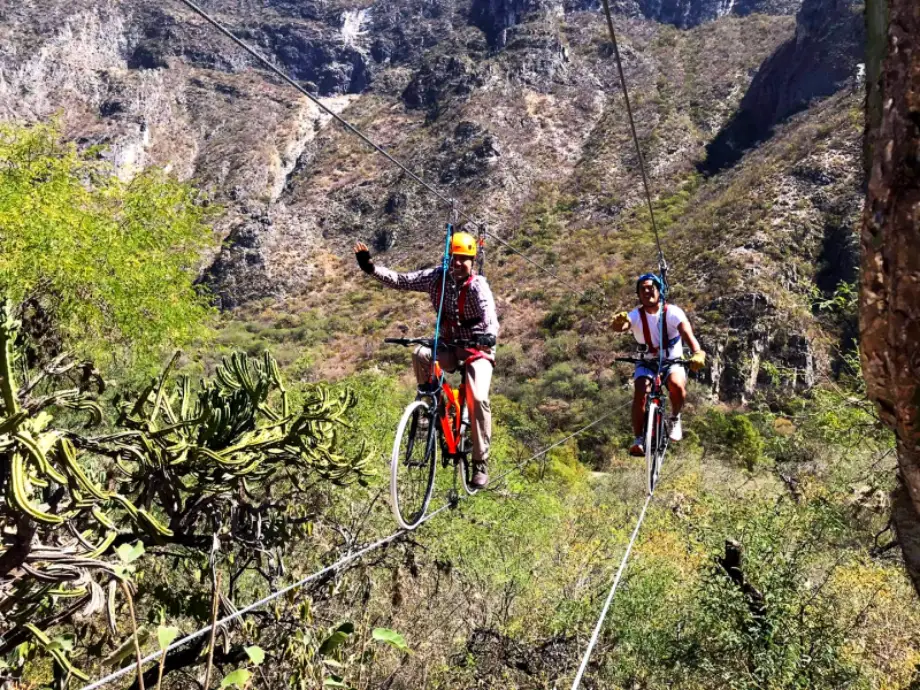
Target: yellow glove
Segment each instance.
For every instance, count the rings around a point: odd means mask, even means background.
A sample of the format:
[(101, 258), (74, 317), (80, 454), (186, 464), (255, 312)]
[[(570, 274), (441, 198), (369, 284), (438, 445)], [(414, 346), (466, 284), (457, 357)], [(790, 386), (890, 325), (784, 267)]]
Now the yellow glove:
[(704, 368), (706, 364), (706, 355), (704, 351), (700, 350), (693, 354), (689, 361), (689, 366), (692, 372), (698, 372)]
[(630, 325), (629, 317), (627, 311), (622, 311), (614, 316), (611, 325), (614, 331), (619, 332), (624, 332), (628, 330)]

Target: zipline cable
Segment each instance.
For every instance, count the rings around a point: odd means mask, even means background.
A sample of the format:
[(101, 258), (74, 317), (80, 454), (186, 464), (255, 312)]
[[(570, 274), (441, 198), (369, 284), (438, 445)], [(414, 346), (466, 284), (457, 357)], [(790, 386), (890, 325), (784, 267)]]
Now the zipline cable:
[(215, 18), (191, 0), (178, 0), (181, 2), (288, 84), (310, 99), (316, 106), (339, 123), (348, 131), (358, 137), (374, 150), (404, 172), (411, 179), (450, 207), (456, 210), (457, 214), (475, 225), (484, 228), (487, 235), (535, 267), (552, 277), (582, 298), (587, 298), (587, 293), (561, 278), (557, 274), (533, 260), (487, 229), (486, 224), (456, 205), (456, 201), (445, 194), (414, 172), (410, 168), (372, 140), (355, 126), (333, 111), (269, 60), (235, 35)]
[[(537, 458), (547, 454), (551, 450), (613, 416), (633, 403), (630, 401), (618, 407), (575, 432), (557, 441), (543, 450), (518, 464), (495, 478), (491, 481), (497, 484), (500, 480), (522, 469), (531, 462)], [(494, 488), (485, 491), (494, 491)]]
[[(411, 530), (401, 529), (352, 553), (345, 556), (334, 563), (248, 605), (218, 620), (215, 625), (222, 626), (248, 613), (261, 607), (282, 596), (340, 568), (344, 565), (356, 560), (373, 551), (394, 541), (400, 537), (416, 530), (423, 524), (456, 505), (456, 502), (449, 502), (425, 517)], [(80, 690), (95, 690), (130, 673), (136, 673), (138, 663), (142, 666), (150, 662), (158, 660), (161, 656), (177, 649), (211, 632), (212, 626), (207, 626), (175, 641), (164, 650), (159, 650), (148, 655), (138, 662), (130, 664), (84, 687)], [(563, 442), (582, 433), (614, 414), (608, 413), (565, 438), (536, 453), (502, 476), (503, 477), (524, 467), (528, 463), (545, 454)], [(463, 500), (467, 495), (461, 495), (458, 500)]]
[(609, 4), (609, 0), (602, 0), (613, 48), (616, 63), (623, 92), (630, 127), (638, 158), (644, 190), (653, 229), (655, 235), (659, 258), (659, 267), (666, 272), (667, 266), (661, 244), (651, 196), (645, 161), (641, 149), (623, 67)]
[(612, 586), (608, 595), (577, 673), (570, 690), (578, 689), (594, 648), (599, 638), (600, 633), (624, 571), (645, 516), (653, 494), (649, 493), (632, 534), (625, 553), (615, 576)]

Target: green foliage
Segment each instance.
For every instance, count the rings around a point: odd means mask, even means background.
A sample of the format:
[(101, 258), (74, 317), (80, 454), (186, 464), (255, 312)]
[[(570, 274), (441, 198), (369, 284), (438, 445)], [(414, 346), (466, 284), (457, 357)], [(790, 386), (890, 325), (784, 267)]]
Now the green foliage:
[(406, 642), (404, 636), (394, 630), (386, 628), (375, 628), (372, 632), (372, 636), (374, 640), (387, 644), (401, 652), (409, 652), (411, 651)]
[(245, 651), (251, 662), (255, 665), (261, 665), (264, 661), (265, 657), (265, 653), (263, 649), (256, 645), (245, 647)]
[(764, 461), (764, 441), (759, 430), (748, 415), (740, 413), (727, 414), (711, 408), (700, 421), (699, 433), (704, 446), (717, 453), (721, 453), (740, 461), (750, 472)]
[(541, 183), (535, 193), (536, 200), (525, 210), (522, 222), (522, 236), (518, 243), (521, 249), (526, 249), (535, 246), (547, 249), (563, 234), (567, 218), (571, 215), (578, 203), (577, 197), (563, 193), (556, 184), (549, 183)]
[(82, 151), (64, 142), (55, 124), (26, 127), (0, 123), (0, 291), (25, 308), (25, 316), (38, 321), (34, 330), (55, 329), (66, 346), (90, 356), (111, 355), (113, 350), (147, 360), (165, 346), (186, 344), (204, 333), (211, 311), (193, 285), (203, 252), (216, 243), (207, 223), (211, 214), (196, 191), (157, 170), (149, 170), (124, 183), (93, 149)]
[(166, 650), (179, 635), (179, 629), (172, 626), (159, 626), (157, 633), (157, 638), (160, 651), (161, 650)]
[(219, 687), (222, 689), (228, 687), (245, 688), (249, 681), (252, 675), (250, 671), (246, 669), (238, 669), (226, 675), (222, 680)]
[[(850, 599), (847, 592), (831, 584), (844, 571), (843, 559), (828, 562), (826, 539), (830, 540), (820, 510), (786, 500), (750, 500), (733, 504), (709, 495), (693, 511), (706, 517), (684, 526), (692, 543), (699, 544), (692, 575), (682, 583), (661, 560), (640, 556), (631, 582), (614, 611), (610, 634), (618, 639), (618, 648), (605, 667), (605, 676), (615, 685), (637, 679), (651, 688), (669, 682), (685, 688), (711, 688), (714, 677), (724, 680), (724, 687), (746, 689), (804, 687), (810, 688), (869, 687), (865, 674), (850, 653), (847, 640), (865, 613), (861, 596)], [(728, 547), (742, 554), (739, 566), (729, 571), (722, 564)]]
[[(167, 574), (189, 584), (189, 569), (210, 578), (209, 554), (217, 536), (229, 567), (255, 549), (280, 554), (293, 546), (291, 538), (310, 536), (312, 503), (317, 500), (316, 481), (339, 485), (364, 478), (369, 460), (365, 445), (359, 441), (345, 449), (338, 432), (349, 425), (345, 415), (357, 402), (351, 388), (314, 385), (289, 396), (275, 361), (267, 354), (258, 362), (238, 354), (221, 363), (213, 380), (194, 385), (187, 376), (173, 382), (169, 375), (172, 364), (139, 393), (122, 395), (115, 427), (99, 437), (88, 434), (104, 420), (97, 393), (101, 385), (91, 367), (62, 355), (40, 372), (17, 366), (16, 324), (8, 304), (0, 313), (0, 466), (10, 469), (3, 477), (8, 500), (0, 506), (0, 526), (30, 563), (0, 615), (5, 630), (14, 642), (26, 632), (62, 667), (72, 672), (65, 652), (46, 641), (45, 626), (70, 622), (78, 611), (84, 618), (105, 610), (111, 634), (116, 635), (118, 585), (130, 597), (127, 581), (163, 576), (163, 564), (144, 545), (175, 544), (189, 559), (183, 572)], [(179, 598), (183, 614), (193, 614), (179, 587), (152, 591), (160, 608), (168, 608)], [(64, 409), (90, 412), (91, 422), (70, 430), (56, 425)], [(133, 635), (105, 659), (114, 663), (134, 653)], [(171, 628), (159, 627), (158, 644), (167, 645)], [(151, 635), (142, 627), (142, 643)], [(246, 572), (246, 560), (236, 578)], [(253, 658), (262, 651), (251, 647)], [(81, 646), (97, 642), (84, 639)]]

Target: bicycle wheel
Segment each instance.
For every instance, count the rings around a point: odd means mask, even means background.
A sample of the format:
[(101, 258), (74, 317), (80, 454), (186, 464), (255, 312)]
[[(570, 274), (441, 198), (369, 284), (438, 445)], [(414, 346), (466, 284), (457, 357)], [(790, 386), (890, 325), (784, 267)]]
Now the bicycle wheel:
[(649, 494), (653, 493), (657, 476), (658, 444), (657, 431), (658, 427), (659, 405), (655, 402), (650, 402), (647, 409), (646, 414), (645, 454), (647, 466), (647, 490)]
[(657, 487), (667, 448), (669, 444), (669, 436), (670, 430), (666, 412), (666, 403), (664, 400), (656, 412), (656, 427), (657, 445), (654, 474), (653, 477), (653, 487)]
[(464, 491), (471, 496), (475, 495), (479, 490), (472, 487), (472, 482), (474, 471), (470, 454), (471, 452), (472, 444), (468, 425), (461, 428), (460, 454), (458, 459), (459, 467), (459, 472)]
[(407, 406), (397, 428), (391, 460), (391, 476), (390, 489), (392, 511), (399, 525), (405, 529), (414, 529), (424, 516), (432, 495), (438, 448), (436, 440), (436, 425), (429, 404), (420, 399)]

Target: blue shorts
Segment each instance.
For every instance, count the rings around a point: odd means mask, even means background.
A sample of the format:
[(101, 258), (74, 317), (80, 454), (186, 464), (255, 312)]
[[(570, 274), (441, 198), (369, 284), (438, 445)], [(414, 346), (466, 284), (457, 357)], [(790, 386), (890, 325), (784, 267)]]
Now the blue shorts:
[[(652, 369), (641, 365), (637, 365), (634, 374), (634, 380), (645, 377), (645, 378), (654, 379), (655, 373)], [(664, 378), (665, 382), (672, 373), (678, 370), (683, 371), (684, 366), (677, 364), (666, 367), (666, 374)]]

